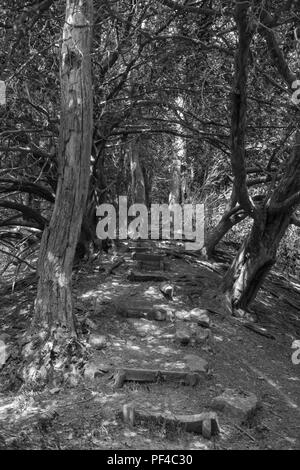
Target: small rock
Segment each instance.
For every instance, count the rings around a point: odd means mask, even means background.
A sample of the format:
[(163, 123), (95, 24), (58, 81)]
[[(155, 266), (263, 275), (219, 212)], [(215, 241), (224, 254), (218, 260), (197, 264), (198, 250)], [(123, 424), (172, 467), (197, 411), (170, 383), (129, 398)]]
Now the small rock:
[(237, 308), (233, 309), (233, 313), (232, 313), (235, 318), (241, 319), (252, 323), (256, 323), (257, 322), (257, 318), (255, 314), (251, 313), (248, 312), (242, 309), (235, 309)]
[(167, 320), (168, 316), (167, 311), (160, 309), (156, 309), (152, 311), (150, 311), (148, 312), (147, 317), (148, 320), (165, 321)]
[(201, 326), (205, 328), (209, 328), (210, 326), (210, 320), (209, 313), (206, 309), (196, 308), (189, 312), (190, 320), (191, 321), (197, 322), (199, 326)]
[(109, 366), (93, 361), (86, 363), (84, 370), (84, 376), (86, 379), (93, 380), (98, 378), (102, 376), (110, 370)]
[(184, 328), (181, 328), (176, 331), (175, 338), (180, 344), (185, 345), (189, 344), (189, 343), (191, 339), (191, 334), (189, 330)]
[(226, 389), (223, 394), (213, 399), (211, 406), (213, 409), (221, 411), (229, 417), (241, 419), (241, 421), (245, 421), (249, 417), (256, 411), (258, 404), (258, 400), (255, 394), (242, 392), (230, 389)]
[(172, 300), (173, 298), (174, 289), (173, 286), (169, 283), (162, 283), (160, 286), (160, 290), (167, 298)]
[(204, 372), (204, 373), (208, 371), (208, 362), (204, 359), (196, 355), (191, 354), (184, 356), (184, 361), (186, 362), (188, 367), (191, 371), (198, 372)]
[(107, 345), (107, 340), (105, 336), (101, 334), (97, 333), (92, 333), (89, 338), (89, 344), (94, 348), (99, 350), (105, 348)]
[(190, 321), (190, 315), (188, 311), (184, 310), (178, 310), (180, 311), (176, 311), (175, 314), (176, 320), (183, 321)]

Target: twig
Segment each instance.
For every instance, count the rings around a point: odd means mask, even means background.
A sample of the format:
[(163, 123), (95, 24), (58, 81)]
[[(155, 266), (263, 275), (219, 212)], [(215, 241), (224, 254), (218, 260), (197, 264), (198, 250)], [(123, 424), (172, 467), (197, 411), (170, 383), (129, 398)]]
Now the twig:
[(115, 269), (125, 262), (125, 259), (122, 257), (120, 258), (112, 264), (112, 266), (108, 269), (106, 274), (108, 275), (112, 274), (113, 270)]
[(246, 435), (254, 442), (256, 441), (255, 438), (244, 429), (235, 424), (234, 427), (242, 433)]

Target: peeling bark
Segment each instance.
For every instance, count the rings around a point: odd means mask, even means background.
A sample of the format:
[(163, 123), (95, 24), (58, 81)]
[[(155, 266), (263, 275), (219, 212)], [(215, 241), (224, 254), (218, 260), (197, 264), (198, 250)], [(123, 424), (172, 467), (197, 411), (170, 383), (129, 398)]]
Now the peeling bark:
[[(278, 247), (291, 221), (294, 210), (293, 206), (285, 204), (291, 197), (291, 193), (294, 194), (300, 191), (300, 132), (297, 132), (295, 139), (295, 145), (284, 176), (278, 187), (274, 192), (271, 199), (271, 204), (268, 200), (261, 210), (257, 209), (252, 228), (250, 234), (242, 245), (237, 255), (225, 277), (224, 282), (224, 290), (233, 310), (236, 308), (246, 309), (254, 299), (266, 276), (276, 261)], [(280, 210), (274, 210), (275, 200), (277, 205)]]
[(82, 220), (88, 190), (92, 136), (92, 111), (93, 103), (92, 96), (91, 63), (90, 53), (92, 32), (92, 12), (93, 4), (92, 0), (67, 0), (61, 55), (61, 114), (59, 160), (59, 179), (54, 209), (49, 225), (44, 232), (41, 244), (38, 269), (39, 278), (33, 323), (36, 328), (44, 328), (48, 330), (62, 324), (70, 333), (75, 334), (71, 295), (71, 281), (73, 260)]

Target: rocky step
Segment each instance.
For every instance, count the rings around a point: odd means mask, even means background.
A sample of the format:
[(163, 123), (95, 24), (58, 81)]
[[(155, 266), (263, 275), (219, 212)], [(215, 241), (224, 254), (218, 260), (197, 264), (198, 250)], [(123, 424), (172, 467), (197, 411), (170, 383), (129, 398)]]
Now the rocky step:
[(129, 249), (129, 251), (133, 253), (133, 255), (136, 253), (143, 253), (150, 252), (150, 248), (145, 246), (130, 246)]
[(150, 281), (159, 282), (166, 281), (168, 280), (168, 276), (163, 272), (159, 271), (154, 271), (150, 273), (146, 272), (142, 272), (133, 270), (129, 273), (128, 278), (128, 280), (132, 282), (152, 282)]
[(115, 389), (120, 388), (124, 385), (125, 382), (157, 383), (158, 382), (175, 382), (183, 385), (192, 386), (196, 386), (200, 381), (202, 379), (206, 378), (209, 374), (202, 372), (181, 371), (173, 370), (143, 369), (128, 368), (124, 368), (120, 369), (117, 369), (114, 375), (114, 383), (113, 385)]
[(137, 263), (137, 268), (138, 270), (153, 271), (163, 271), (166, 269), (165, 258), (164, 256), (158, 254), (146, 253), (133, 253), (133, 259), (138, 262)]
[(141, 271), (165, 271), (166, 269), (164, 262), (158, 262), (160, 263), (152, 262), (146, 262), (138, 261), (137, 264), (137, 269)]
[(127, 307), (118, 305), (117, 309), (117, 313), (126, 318), (136, 318), (134, 319), (140, 318), (148, 320), (165, 321), (170, 321), (173, 319), (173, 315), (171, 311), (161, 308), (157, 308), (141, 306)]
[(219, 411), (230, 417), (232, 419), (237, 419), (242, 423), (247, 421), (253, 419), (255, 415), (259, 410), (261, 405), (257, 397), (254, 393), (238, 390), (227, 388), (222, 394), (214, 398), (211, 404), (211, 408), (217, 411)]
[(185, 415), (183, 414), (175, 414), (169, 411), (162, 412), (149, 410), (139, 409), (132, 403), (123, 405), (123, 409), (121, 414), (124, 422), (133, 426), (143, 423), (161, 425), (167, 426), (172, 429), (176, 429), (180, 428), (184, 431), (200, 434), (204, 437), (208, 439), (219, 434), (220, 430), (217, 414), (213, 412), (205, 412), (198, 414)]
[(160, 254), (144, 253), (136, 253), (133, 255), (133, 259), (137, 261), (147, 262), (152, 263), (150, 262), (157, 263), (162, 262), (164, 261), (166, 257), (165, 256)]

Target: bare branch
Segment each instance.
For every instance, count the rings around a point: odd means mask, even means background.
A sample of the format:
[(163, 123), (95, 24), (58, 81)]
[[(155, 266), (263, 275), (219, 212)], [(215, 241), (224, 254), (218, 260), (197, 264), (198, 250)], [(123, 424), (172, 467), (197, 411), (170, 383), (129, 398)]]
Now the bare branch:
[(0, 201), (0, 207), (2, 207), (8, 209), (16, 210), (22, 213), (23, 216), (25, 220), (33, 220), (38, 223), (39, 227), (42, 231), (47, 223), (47, 220), (39, 213), (31, 208), (21, 204), (9, 201)]
[[(15, 191), (23, 192), (27, 193), (34, 194), (52, 203), (56, 202), (55, 201), (55, 197), (52, 193), (42, 186), (38, 184), (24, 181), (13, 180), (9, 179), (0, 179), (0, 194)], [(1, 186), (2, 183), (6, 185), (1, 187)]]

